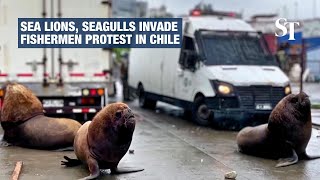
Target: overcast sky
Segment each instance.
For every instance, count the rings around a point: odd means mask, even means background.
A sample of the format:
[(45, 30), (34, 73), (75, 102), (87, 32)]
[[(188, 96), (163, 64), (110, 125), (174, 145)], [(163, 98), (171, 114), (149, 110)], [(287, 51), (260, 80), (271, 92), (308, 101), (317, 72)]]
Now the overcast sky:
[[(289, 19), (300, 19), (313, 18), (315, 9), (316, 11), (317, 17), (320, 17), (320, 1), (316, 0), (203, 0), (203, 2), (207, 3), (211, 3), (216, 10), (227, 10), (240, 12), (243, 11), (245, 19), (248, 19), (251, 15), (259, 13), (279, 13), (281, 17), (285, 17)], [(197, 4), (202, 0), (145, 0), (149, 3), (149, 7), (158, 7), (164, 4), (168, 7), (168, 11), (173, 13), (176, 15), (186, 14)]]

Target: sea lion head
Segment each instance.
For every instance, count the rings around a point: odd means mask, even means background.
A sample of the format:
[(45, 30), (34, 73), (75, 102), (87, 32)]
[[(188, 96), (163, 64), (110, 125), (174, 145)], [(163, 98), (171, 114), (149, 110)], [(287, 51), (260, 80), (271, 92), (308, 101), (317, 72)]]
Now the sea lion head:
[(119, 128), (134, 128), (135, 126), (135, 116), (131, 109), (125, 104), (123, 103), (115, 103), (110, 105), (111, 113), (113, 115), (114, 125)]
[(295, 108), (297, 110), (301, 112), (306, 112), (310, 111), (311, 105), (309, 98), (309, 97), (306, 93), (302, 92), (301, 92), (298, 94), (289, 96), (288, 99), (289, 103), (290, 101), (291, 106)]
[(295, 121), (299, 121), (304, 122), (311, 121), (311, 104), (309, 98), (309, 97), (306, 93), (302, 92), (298, 93), (300, 94), (291, 94), (282, 99), (277, 105), (272, 112), (270, 116), (269, 120), (276, 120)]
[(295, 95), (293, 94), (289, 95), (284, 99), (285, 105), (290, 111), (288, 111), (292, 113), (296, 116), (298, 120), (305, 120), (308, 118), (298, 118), (299, 117), (306, 117), (306, 116), (311, 114), (311, 104), (309, 98), (309, 97), (306, 93), (302, 92), (299, 92), (301, 93)]
[(44, 110), (42, 104), (37, 97), (33, 94), (31, 90), (30, 90), (24, 86), (16, 83), (10, 83), (6, 84), (6, 85), (3, 105), (1, 111), (1, 122), (18, 122), (25, 121), (32, 117), (33, 116), (38, 113), (38, 114), (43, 113)]
[(135, 116), (131, 109), (126, 104), (119, 102), (117, 103), (113, 103), (108, 105), (98, 113), (96, 117), (92, 120), (95, 121), (104, 121), (107, 126), (107, 127), (111, 127), (115, 129), (129, 129), (134, 130), (135, 126)]

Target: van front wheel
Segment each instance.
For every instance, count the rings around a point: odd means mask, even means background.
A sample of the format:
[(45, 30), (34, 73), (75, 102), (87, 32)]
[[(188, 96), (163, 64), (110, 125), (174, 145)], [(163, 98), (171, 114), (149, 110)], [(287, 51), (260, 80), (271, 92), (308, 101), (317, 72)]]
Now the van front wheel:
[(156, 101), (154, 100), (148, 99), (146, 96), (146, 94), (143, 88), (144, 87), (139, 87), (138, 96), (139, 94), (139, 106), (142, 108), (151, 109), (155, 109), (156, 105)]
[(194, 101), (193, 107), (192, 109), (193, 121), (199, 125), (204, 126), (208, 126), (210, 123), (210, 118), (212, 117), (212, 113), (211, 111), (205, 103), (205, 98), (201, 96), (197, 97), (196, 98)]

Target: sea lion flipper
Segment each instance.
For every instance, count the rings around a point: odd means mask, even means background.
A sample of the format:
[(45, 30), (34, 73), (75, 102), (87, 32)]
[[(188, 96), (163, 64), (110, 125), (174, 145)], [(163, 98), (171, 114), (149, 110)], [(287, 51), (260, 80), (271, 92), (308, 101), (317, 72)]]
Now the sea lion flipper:
[(285, 158), (283, 158), (279, 159), (279, 163), (275, 166), (278, 167), (283, 167), (292, 165), (297, 163), (298, 161), (298, 156), (294, 149), (292, 149), (292, 153), (293, 153), (291, 157)]
[(111, 174), (120, 174), (133, 173), (142, 171), (145, 169), (140, 169), (126, 168), (119, 168), (121, 169), (117, 168), (113, 168), (115, 169), (111, 169)]
[(67, 161), (61, 161), (61, 165), (63, 165), (67, 167), (72, 167), (77, 166), (82, 164), (82, 162), (80, 160), (76, 159), (72, 159), (66, 156), (64, 156), (64, 159)]
[(3, 140), (1, 141), (0, 142), (0, 147), (6, 147), (14, 145), (13, 144), (6, 142), (8, 141)]
[(88, 180), (95, 179), (100, 175), (100, 171), (98, 163), (94, 158), (90, 157), (87, 159), (88, 167), (90, 172), (90, 176), (88, 176), (84, 178), (80, 179), (81, 180)]

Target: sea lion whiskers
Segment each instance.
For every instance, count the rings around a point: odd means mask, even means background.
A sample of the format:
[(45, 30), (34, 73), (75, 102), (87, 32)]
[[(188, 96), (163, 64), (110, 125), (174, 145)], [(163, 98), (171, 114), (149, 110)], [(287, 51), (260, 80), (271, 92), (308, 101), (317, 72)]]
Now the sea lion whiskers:
[(129, 107), (127, 107), (121, 110), (116, 111), (115, 115), (114, 116), (114, 117), (116, 120), (115, 126), (118, 127), (119, 127), (123, 126), (127, 128), (130, 124), (134, 123), (134, 120), (133, 120), (135, 117), (134, 113), (132, 111)]
[(130, 116), (129, 118), (126, 118), (124, 122), (124, 126), (127, 128), (132, 122), (130, 122), (130, 118), (131, 120)]
[(125, 111), (127, 111), (124, 117), (123, 116), (124, 120), (124, 126), (127, 127), (129, 127), (126, 125), (130, 124), (129, 125), (135, 122), (134, 121), (134, 120), (131, 119), (135, 118), (134, 112), (133, 114), (130, 108), (129, 108)]

